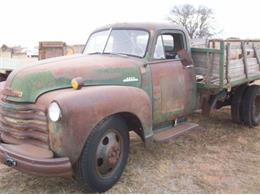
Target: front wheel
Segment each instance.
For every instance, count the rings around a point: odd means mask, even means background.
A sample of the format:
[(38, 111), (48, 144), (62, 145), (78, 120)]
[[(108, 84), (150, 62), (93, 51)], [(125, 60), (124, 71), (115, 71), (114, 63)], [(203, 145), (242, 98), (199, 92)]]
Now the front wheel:
[(106, 191), (112, 187), (116, 183), (120, 177), (124, 169), (127, 162), (128, 155), (129, 149), (129, 135), (127, 127), (124, 121), (120, 117), (114, 116), (105, 120), (98, 125), (91, 133), (87, 139), (83, 150), (80, 158), (75, 167), (75, 171), (76, 177), (86, 190), (90, 192), (102, 192)]

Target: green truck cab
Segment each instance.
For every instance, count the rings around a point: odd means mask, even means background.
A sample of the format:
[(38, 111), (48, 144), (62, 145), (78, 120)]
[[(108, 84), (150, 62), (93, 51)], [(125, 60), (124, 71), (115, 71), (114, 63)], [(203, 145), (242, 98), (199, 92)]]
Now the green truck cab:
[(253, 127), (260, 124), (260, 88), (252, 83), (260, 78), (259, 41), (253, 40), (211, 40), (208, 48), (190, 48), (189, 38), (185, 30), (181, 27), (166, 23), (125, 23), (106, 26), (95, 30), (90, 36), (82, 54), (68, 57), (60, 57), (41, 61), (37, 64), (13, 71), (6, 80), (0, 84), (1, 93), (0, 108), (0, 162), (18, 170), (33, 174), (48, 176), (75, 176), (85, 189), (91, 192), (103, 192), (112, 187), (119, 179), (127, 162), (129, 146), (129, 132), (133, 131), (138, 134), (148, 148), (152, 143), (168, 140), (199, 126), (187, 120), (187, 116), (198, 110), (202, 110), (202, 114), (209, 115), (212, 109), (218, 109), (224, 106), (231, 106), (232, 121)]

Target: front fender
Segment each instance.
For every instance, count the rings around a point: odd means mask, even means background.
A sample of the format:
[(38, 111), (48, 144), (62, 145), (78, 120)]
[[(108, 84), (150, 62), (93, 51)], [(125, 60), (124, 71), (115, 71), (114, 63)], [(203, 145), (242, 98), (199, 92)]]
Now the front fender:
[(84, 146), (85, 142), (91, 131), (97, 124), (105, 118), (114, 114), (124, 112), (132, 113), (138, 117), (141, 122), (144, 132), (144, 137), (147, 138), (152, 135), (152, 108), (149, 96), (141, 89), (135, 87), (119, 86), (95, 86), (93, 87), (87, 87), (80, 90), (71, 90), (58, 93), (53, 99), (58, 102), (62, 110), (62, 119), (57, 123), (49, 122), (51, 147), (54, 151), (60, 155), (64, 155), (69, 157), (73, 164), (77, 160)]

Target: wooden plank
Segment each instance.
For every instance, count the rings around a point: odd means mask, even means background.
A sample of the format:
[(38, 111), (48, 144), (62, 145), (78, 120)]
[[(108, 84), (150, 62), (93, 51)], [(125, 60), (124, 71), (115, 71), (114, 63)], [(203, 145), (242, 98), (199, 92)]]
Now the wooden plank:
[(259, 66), (259, 71), (260, 69), (260, 58), (256, 48), (255, 45), (253, 47), (256, 59), (257, 59), (257, 62)]
[(225, 71), (227, 83), (229, 86), (230, 81), (229, 74), (229, 67), (230, 63), (229, 65), (230, 50), (230, 43), (227, 43), (226, 48), (226, 73)]
[(191, 48), (191, 52), (200, 53), (220, 53), (221, 51), (219, 49), (205, 48)]
[(215, 68), (219, 66), (218, 61), (215, 64), (214, 62), (216, 54), (214, 53), (208, 53), (207, 58), (207, 67), (208, 67), (206, 76), (205, 81), (207, 84), (210, 83), (211, 78), (215, 69)]
[(247, 67), (248, 69), (247, 62), (247, 58), (245, 48), (245, 43), (243, 42), (241, 42), (242, 56), (244, 64), (244, 72), (246, 76), (247, 80), (248, 78), (248, 70)]
[(227, 40), (223, 39), (211, 39), (208, 41), (213, 42), (213, 41), (220, 42), (222, 41), (227, 42), (260, 42), (260, 39), (254, 39), (256, 40), (252, 39), (225, 39)]
[(223, 40), (220, 44), (220, 49), (221, 53), (220, 55), (219, 70), (219, 85), (221, 89), (224, 88), (224, 83), (225, 81), (224, 82), (225, 67), (224, 69), (225, 63), (225, 43)]
[(215, 50), (216, 46), (215, 41), (213, 41), (213, 47)]

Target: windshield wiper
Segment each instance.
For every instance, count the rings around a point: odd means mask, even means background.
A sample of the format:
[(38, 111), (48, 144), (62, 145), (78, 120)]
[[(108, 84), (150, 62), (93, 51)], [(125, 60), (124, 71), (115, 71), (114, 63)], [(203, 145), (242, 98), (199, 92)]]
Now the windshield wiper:
[(123, 53), (113, 53), (116, 55), (125, 56), (125, 57), (129, 56), (129, 54)]
[(136, 57), (141, 58), (141, 56), (131, 54), (123, 53), (116, 53), (117, 55), (128, 56)]
[(105, 52), (101, 53), (103, 52), (94, 52), (92, 53), (88, 53), (88, 55), (97, 55), (95, 54), (104, 55), (116, 55), (126, 57), (130, 56), (135, 57), (141, 58), (140, 56), (124, 53), (119, 53)]
[[(117, 53), (103, 52), (91, 52), (93, 53), (88, 53), (88, 55), (93, 55), (97, 54), (102, 55), (122, 55), (124, 54)], [(125, 56), (127, 56), (126, 54)]]
[(102, 54), (113, 55), (117, 55), (127, 57), (129, 55), (122, 53), (117, 53), (109, 52), (105, 52)]
[(93, 53), (88, 53), (88, 55), (89, 55), (102, 54), (102, 52), (91, 52)]
[(130, 54), (124, 53), (113, 53), (105, 52), (104, 54), (116, 55), (121, 56), (128, 57), (129, 56), (141, 58), (140, 56)]

